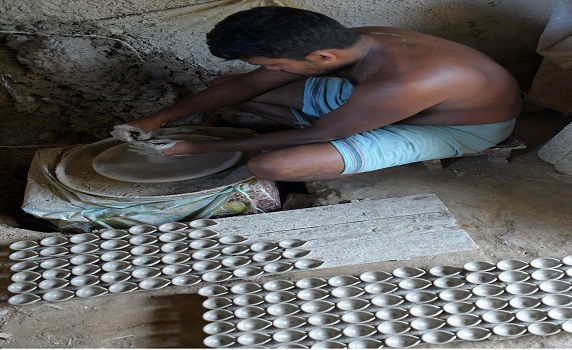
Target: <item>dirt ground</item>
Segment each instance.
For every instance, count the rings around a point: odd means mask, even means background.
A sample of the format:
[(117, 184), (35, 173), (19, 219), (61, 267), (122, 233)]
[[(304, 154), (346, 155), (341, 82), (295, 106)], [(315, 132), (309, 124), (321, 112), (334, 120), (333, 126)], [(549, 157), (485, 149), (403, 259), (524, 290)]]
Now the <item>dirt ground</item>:
[[(424, 193), (435, 193), (455, 217), (460, 227), (467, 231), (479, 247), (473, 251), (417, 258), (406, 261), (381, 262), (362, 266), (349, 266), (328, 270), (311, 271), (312, 276), (330, 276), (344, 274), (357, 274), (370, 270), (390, 271), (398, 266), (414, 266), (425, 269), (438, 265), (460, 266), (471, 260), (496, 262), (503, 259), (515, 258), (527, 261), (540, 257), (561, 258), (572, 254), (572, 177), (558, 173), (553, 167), (538, 158), (537, 153), (540, 146), (559, 132), (572, 119), (549, 110), (524, 114), (517, 121), (516, 134), (528, 145), (527, 149), (514, 151), (509, 164), (493, 164), (480, 157), (445, 160), (442, 170), (428, 170), (421, 164), (414, 164), (362, 174), (338, 180), (310, 182), (306, 184), (310, 194), (315, 197), (315, 205), (335, 204), (345, 201), (364, 198), (377, 199)], [(206, 323), (201, 319), (204, 310), (201, 305), (204, 298), (197, 295), (192, 287), (171, 287), (155, 292), (145, 292), (86, 299), (75, 298), (69, 301), (56, 303), (43, 302), (27, 306), (11, 306), (6, 301), (10, 295), (5, 289), (10, 282), (8, 245), (15, 241), (27, 239), (35, 240), (55, 234), (11, 227), (9, 222), (0, 223), (1, 264), (0, 291), (0, 347), (9, 348), (204, 348), (202, 328)], [(529, 336), (499, 341), (491, 340), (479, 342), (455, 342), (439, 347), (458, 348), (572, 348), (572, 334), (562, 332), (551, 337)]]

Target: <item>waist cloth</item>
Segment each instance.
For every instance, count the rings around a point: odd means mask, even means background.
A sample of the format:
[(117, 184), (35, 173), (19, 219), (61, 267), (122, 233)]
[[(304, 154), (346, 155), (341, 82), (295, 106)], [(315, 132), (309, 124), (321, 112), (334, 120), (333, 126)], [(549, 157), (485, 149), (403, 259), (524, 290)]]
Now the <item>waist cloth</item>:
[[(364, 172), (421, 161), (459, 156), (482, 151), (498, 144), (510, 135), (515, 125), (515, 119), (501, 122), (488, 124), (457, 126), (448, 126), (393, 124), (376, 129), (364, 132), (330, 142), (342, 156), (345, 165), (342, 174), (347, 174)], [(349, 99), (354, 86), (347, 79), (335, 77), (311, 77), (306, 79), (303, 110), (291, 109), (298, 120), (296, 125), (302, 128), (313, 125), (317, 119), (334, 110), (345, 103)]]

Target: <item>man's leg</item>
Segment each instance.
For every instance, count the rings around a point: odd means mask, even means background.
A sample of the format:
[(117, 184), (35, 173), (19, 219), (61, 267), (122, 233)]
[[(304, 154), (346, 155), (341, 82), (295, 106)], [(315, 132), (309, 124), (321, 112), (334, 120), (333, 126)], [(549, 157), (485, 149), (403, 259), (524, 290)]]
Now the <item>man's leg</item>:
[[(279, 181), (300, 181), (332, 179), (350, 176), (354, 174), (341, 175), (344, 169), (344, 161), (340, 153), (329, 142), (296, 146), (271, 151), (260, 154), (250, 159), (247, 164), (248, 170), (258, 178)], [(299, 126), (299, 121), (290, 109), (302, 110), (304, 102), (304, 94), (306, 82), (303, 78), (302, 80), (270, 91), (238, 106), (242, 109), (287, 126), (291, 128)], [(241, 73), (221, 77), (214, 80), (213, 85), (225, 79), (240, 78)]]
[(254, 114), (260, 117), (283, 126), (283, 129), (290, 129), (295, 127), (297, 120), (290, 108), (282, 106), (250, 101), (242, 103), (239, 105), (233, 106), (235, 110)]
[(328, 142), (322, 143), (303, 145), (280, 149), (263, 153), (254, 157), (248, 162), (247, 167), (250, 172), (258, 178), (277, 181), (301, 181), (335, 179), (348, 176), (350, 175), (340, 175), (344, 169), (344, 162), (342, 157), (335, 147)]
[[(286, 126), (290, 128), (294, 128), (298, 120), (290, 109), (293, 108), (301, 110), (303, 106), (304, 97), (305, 79), (297, 82), (275, 89), (257, 97), (254, 99), (233, 107), (235, 107), (240, 110), (252, 113), (275, 122)], [(241, 74), (229, 74), (214, 79), (211, 85), (215, 85), (227, 79), (240, 79)]]

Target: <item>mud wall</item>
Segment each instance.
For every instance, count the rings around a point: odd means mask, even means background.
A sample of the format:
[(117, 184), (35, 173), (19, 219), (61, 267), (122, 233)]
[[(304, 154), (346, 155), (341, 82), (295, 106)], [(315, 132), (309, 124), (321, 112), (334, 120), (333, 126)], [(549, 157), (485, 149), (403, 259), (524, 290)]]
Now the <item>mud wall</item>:
[[(107, 137), (112, 126), (129, 119), (145, 115), (206, 86), (213, 77), (225, 72), (246, 70), (247, 66), (238, 62), (226, 62), (210, 56), (204, 42), (205, 33), (219, 20), (231, 13), (255, 6), (276, 4), (301, 7), (325, 13), (350, 26), (384, 25), (408, 28), (447, 38), (476, 48), (492, 56), (516, 76), (524, 90), (528, 89), (542, 58), (535, 51), (537, 41), (550, 15), (554, 1), (520, 0), (356, 0), (352, 1), (338, 0), (281, 1), (263, 0), (164, 0), (160, 1), (124, 0), (105, 2), (82, 0), (32, 0), (12, 1), (0, 0), (0, 161), (4, 166), (0, 174), (5, 179), (0, 186), (9, 195), (0, 200), (0, 209), (18, 206), (25, 184), (26, 168), (35, 150), (40, 147), (93, 142)], [(215, 113), (180, 121), (181, 123), (222, 124), (220, 119)]]

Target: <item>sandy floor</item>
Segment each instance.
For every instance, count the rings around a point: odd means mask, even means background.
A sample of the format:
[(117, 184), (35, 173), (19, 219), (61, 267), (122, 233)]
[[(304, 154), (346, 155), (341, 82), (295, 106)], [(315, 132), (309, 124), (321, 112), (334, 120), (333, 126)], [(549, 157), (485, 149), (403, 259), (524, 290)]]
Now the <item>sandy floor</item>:
[[(441, 170), (427, 170), (419, 163), (364, 174), (339, 180), (307, 183), (308, 191), (317, 198), (316, 204), (322, 205), (363, 198), (377, 199), (422, 193), (434, 193), (443, 201), (462, 228), (468, 232), (480, 248), (473, 251), (412, 259), (407, 261), (381, 262), (364, 266), (349, 266), (333, 270), (316, 270), (312, 275), (329, 276), (345, 273), (354, 274), (373, 269), (389, 271), (398, 266), (413, 266), (425, 268), (443, 264), (460, 266), (471, 260), (497, 261), (512, 258), (529, 261), (538, 257), (551, 257), (560, 258), (572, 254), (572, 215), (572, 177), (560, 174), (536, 156), (537, 149), (571, 120), (549, 111), (526, 114), (518, 120), (516, 133), (529, 145), (527, 149), (514, 152), (511, 162), (506, 165), (492, 164), (482, 158), (463, 158), (444, 162), (445, 168)], [(0, 225), (2, 250), (2, 271), (0, 282), (0, 346), (10, 348), (156, 348), (171, 347), (192, 348), (203, 347), (202, 297), (197, 296), (192, 288), (167, 288), (158, 292), (148, 292), (54, 303), (40, 303), (28, 306), (16, 307), (7, 304), (9, 279), (8, 244), (17, 240), (38, 239), (51, 234)], [(572, 348), (572, 334), (562, 333), (550, 337), (528, 336), (510, 340), (451, 343), (447, 347), (524, 348)]]

